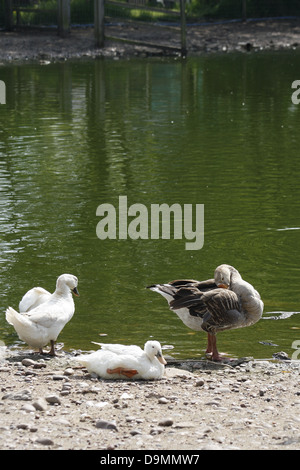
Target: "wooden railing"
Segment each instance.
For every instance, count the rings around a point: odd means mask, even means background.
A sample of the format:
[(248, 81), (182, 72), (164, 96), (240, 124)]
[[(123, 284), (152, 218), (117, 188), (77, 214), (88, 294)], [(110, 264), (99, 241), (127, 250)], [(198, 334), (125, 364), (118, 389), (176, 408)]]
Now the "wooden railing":
[[(180, 13), (162, 8), (149, 7), (144, 4), (145, 0), (136, 0), (137, 3), (129, 3), (107, 0), (94, 0), (94, 32), (96, 44), (97, 47), (103, 47), (105, 39), (105, 28), (104, 24), (105, 6), (106, 3), (127, 8), (136, 8), (159, 12), (167, 13), (172, 16), (177, 16), (180, 23), (181, 35), (181, 47), (176, 49), (181, 51), (182, 55), (186, 55), (186, 30), (185, 7), (185, 0), (180, 0)], [(70, 0), (57, 0), (58, 2), (57, 12), (58, 24), (58, 31), (59, 35), (64, 36), (70, 32)], [(5, 0), (5, 24), (6, 30), (11, 31), (15, 28), (13, 12), (17, 12), (17, 25), (18, 23), (18, 17), (21, 11), (31, 12), (39, 10), (31, 8), (18, 6), (14, 5), (13, 0)], [(171, 46), (166, 45), (161, 47), (163, 47), (171, 49)], [(128, 39), (127, 41), (130, 42), (135, 43), (136, 41)], [(157, 43), (152, 46), (158, 47)], [(42, 10), (41, 11), (46, 12), (46, 10)], [(147, 44), (151, 47), (150, 43)]]

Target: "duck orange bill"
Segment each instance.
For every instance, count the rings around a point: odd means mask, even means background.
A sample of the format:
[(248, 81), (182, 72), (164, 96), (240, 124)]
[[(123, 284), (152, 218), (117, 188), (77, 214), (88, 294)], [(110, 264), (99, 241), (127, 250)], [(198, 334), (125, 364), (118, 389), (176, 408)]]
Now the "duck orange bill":
[(157, 357), (158, 361), (165, 365), (166, 363), (167, 365), (167, 362), (161, 354), (157, 354)]
[(72, 291), (75, 296), (79, 296), (79, 293), (76, 286), (73, 290), (72, 288)]
[(221, 284), (223, 283), (219, 284), (218, 285), (219, 288), (223, 288), (227, 289), (230, 287), (226, 284)]

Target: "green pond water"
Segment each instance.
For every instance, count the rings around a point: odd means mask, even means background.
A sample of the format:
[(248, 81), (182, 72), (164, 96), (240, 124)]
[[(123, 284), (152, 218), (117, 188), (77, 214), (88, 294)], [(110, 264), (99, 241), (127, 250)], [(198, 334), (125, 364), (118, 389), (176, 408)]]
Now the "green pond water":
[[(147, 285), (182, 278), (206, 279), (212, 277), (215, 267), (223, 263), (232, 264), (260, 293), (265, 305), (264, 318), (252, 327), (220, 333), (218, 337), (219, 350), (233, 356), (271, 357), (277, 351), (293, 352), (292, 343), (300, 338), (300, 107), (292, 102), (292, 82), (300, 78), (300, 56), (296, 51), (282, 52), (202, 56), (185, 60), (170, 59), (99, 60), (48, 64), (0, 65), (0, 79), (6, 83), (6, 104), (0, 105), (0, 340), (7, 345), (24, 347), (14, 330), (5, 320), (5, 310), (9, 305), (17, 309), (19, 301), (27, 290), (38, 285), (54, 292), (57, 275), (67, 272), (78, 276), (80, 297), (75, 299), (76, 308), (74, 317), (65, 327), (59, 338), (66, 349), (93, 349), (92, 341), (115, 342), (141, 345), (151, 337), (174, 348), (169, 352), (177, 358), (200, 358), (206, 346), (206, 334), (189, 330), (168, 307), (164, 298), (146, 289)], [(176, 238), (172, 217), (169, 239), (151, 238), (151, 205), (164, 204), (178, 204), (183, 214), (186, 203), (196, 211), (196, 205), (204, 204), (204, 246), (197, 250), (186, 250), (187, 236)], [(131, 235), (142, 229), (137, 223), (130, 235), (119, 237), (119, 196), (126, 197), (128, 208), (135, 204), (143, 205), (148, 225), (143, 224), (143, 237), (136, 239)], [(101, 204), (110, 204), (116, 211), (116, 238), (100, 240), (95, 231), (102, 219), (96, 212)], [(129, 215), (126, 223), (134, 223), (135, 217)], [(196, 223), (194, 211), (193, 230)]]

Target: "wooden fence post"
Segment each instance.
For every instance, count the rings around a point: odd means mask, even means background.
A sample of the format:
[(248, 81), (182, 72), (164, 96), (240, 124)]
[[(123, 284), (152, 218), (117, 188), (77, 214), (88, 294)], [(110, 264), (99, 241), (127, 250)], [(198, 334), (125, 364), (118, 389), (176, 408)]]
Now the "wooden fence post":
[(70, 0), (58, 0), (58, 34), (62, 36), (63, 36), (67, 35), (70, 31)]
[(13, 29), (13, 0), (5, 0), (5, 29), (8, 31), (12, 31)]
[(94, 0), (94, 31), (96, 43), (97, 48), (98, 47), (103, 47), (104, 45), (105, 36), (104, 31), (104, 14), (105, 10), (104, 5), (104, 0)]
[(186, 56), (187, 52), (186, 39), (186, 14), (185, 10), (186, 0), (180, 0), (180, 8), (181, 28), (181, 56)]

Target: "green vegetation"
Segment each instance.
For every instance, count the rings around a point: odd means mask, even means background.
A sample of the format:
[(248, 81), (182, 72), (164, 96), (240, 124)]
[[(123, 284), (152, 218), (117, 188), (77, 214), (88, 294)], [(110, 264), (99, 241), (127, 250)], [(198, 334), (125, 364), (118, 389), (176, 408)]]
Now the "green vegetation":
[[(190, 0), (186, 6), (188, 15), (194, 18), (216, 19), (225, 18), (241, 18), (243, 15), (243, 0)], [(18, 18), (19, 25), (55, 25), (57, 21), (57, 0), (24, 0), (18, 4), (23, 7), (28, 7), (37, 11), (20, 12)], [(300, 16), (300, 0), (290, 0), (287, 2), (284, 0), (246, 0), (246, 5), (247, 17), (254, 17), (287, 16), (289, 15)], [(166, 13), (154, 11), (148, 11), (138, 8), (138, 4), (134, 9), (130, 9), (117, 5), (106, 4), (106, 15), (113, 18), (118, 18), (149, 21), (174, 20), (174, 17), (167, 12), (171, 10), (166, 9)], [(93, 0), (71, 0), (71, 20), (72, 24), (89, 24), (93, 23)], [(0, 24), (4, 24), (4, 0), (0, 0)], [(161, 4), (157, 4), (155, 0), (148, 0), (147, 5), (161, 7)], [(179, 11), (178, 0), (173, 10)], [(119, 3), (123, 1), (127, 6), (128, 2), (125, 0), (119, 0)], [(15, 12), (15, 21), (17, 24), (17, 13)]]
[[(200, 17), (215, 18), (241, 18), (243, 14), (243, 0), (192, 0), (188, 9), (190, 12)], [(246, 5), (247, 17), (258, 17), (285, 16), (289, 15), (300, 16), (300, 0), (289, 0), (288, 2), (285, 0), (246, 0)]]
[[(111, 18), (117, 17), (119, 18), (152, 22), (159, 21), (174, 21), (174, 17), (169, 13), (170, 11), (166, 9), (165, 13), (161, 11), (139, 9), (138, 5), (135, 7), (130, 9), (125, 7), (123, 8), (119, 6), (115, 5), (107, 4), (105, 9), (106, 15)], [(179, 5), (175, 5), (175, 7), (171, 10), (179, 13)], [(156, 4), (154, 9), (158, 7), (161, 9), (161, 5)], [(178, 20), (175, 16), (175, 21)]]

